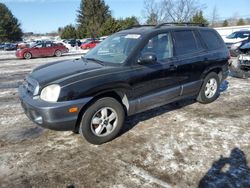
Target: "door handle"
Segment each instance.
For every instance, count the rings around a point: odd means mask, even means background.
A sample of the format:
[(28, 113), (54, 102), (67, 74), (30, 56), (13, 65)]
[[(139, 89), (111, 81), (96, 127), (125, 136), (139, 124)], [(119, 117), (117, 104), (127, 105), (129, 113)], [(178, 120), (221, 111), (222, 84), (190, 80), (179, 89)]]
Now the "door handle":
[(170, 70), (172, 71), (177, 69), (177, 66), (174, 64), (170, 64), (169, 69)]

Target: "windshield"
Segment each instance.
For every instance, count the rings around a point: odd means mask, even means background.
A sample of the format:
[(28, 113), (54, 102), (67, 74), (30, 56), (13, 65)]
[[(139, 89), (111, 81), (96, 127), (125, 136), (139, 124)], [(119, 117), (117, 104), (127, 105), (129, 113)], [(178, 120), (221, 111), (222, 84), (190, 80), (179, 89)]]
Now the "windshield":
[(231, 39), (237, 38), (236, 35), (238, 33), (235, 32), (233, 33), (226, 37), (226, 38)]
[(94, 48), (86, 54), (85, 58), (95, 59), (103, 62), (112, 63), (124, 63), (124, 62), (133, 50), (140, 40), (141, 39), (141, 35), (137, 34), (116, 34), (109, 37)]
[(241, 38), (245, 38), (249, 37), (250, 32), (235, 32), (233, 33), (226, 37), (226, 38), (231, 39)]

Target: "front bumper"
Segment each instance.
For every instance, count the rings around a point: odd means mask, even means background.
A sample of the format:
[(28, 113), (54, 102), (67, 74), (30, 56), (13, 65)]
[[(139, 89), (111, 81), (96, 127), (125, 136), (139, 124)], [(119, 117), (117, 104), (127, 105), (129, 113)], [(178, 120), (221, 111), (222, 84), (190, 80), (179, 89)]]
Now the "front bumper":
[[(46, 128), (56, 130), (60, 130), (65, 131), (70, 130), (74, 130), (77, 122), (79, 112), (82, 107), (91, 100), (91, 98), (87, 98), (76, 100), (62, 102), (58, 102), (52, 103), (44, 101), (39, 98), (37, 99), (33, 99), (27, 92), (24, 86), (21, 85), (19, 88), (19, 96), (21, 103), (22, 106), (26, 115), (34, 122), (40, 126)], [(76, 107), (79, 109), (77, 113), (71, 113), (67, 110), (72, 107)]]
[(17, 50), (16, 53), (16, 57), (22, 59), (23, 57), (22, 52), (19, 50)]
[(239, 56), (239, 65), (240, 69), (246, 70), (250, 70), (250, 55), (242, 54), (240, 55)]

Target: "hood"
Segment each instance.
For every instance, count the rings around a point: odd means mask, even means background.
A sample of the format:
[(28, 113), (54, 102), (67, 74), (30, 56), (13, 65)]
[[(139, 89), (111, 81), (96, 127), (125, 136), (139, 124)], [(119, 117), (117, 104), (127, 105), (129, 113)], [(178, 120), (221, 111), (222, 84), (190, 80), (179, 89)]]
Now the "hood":
[(248, 38), (238, 38), (230, 39), (225, 37), (224, 39), (223, 37), (224, 42), (227, 43), (233, 43), (231, 44), (236, 43), (246, 40)]
[(36, 68), (31, 72), (30, 77), (31, 77), (37, 81), (40, 85), (44, 85), (51, 82), (57, 82), (58, 80), (67, 79), (67, 77), (72, 77), (73, 75), (77, 75), (99, 69), (103, 68), (104, 66), (90, 61), (87, 63), (80, 59), (79, 59), (74, 60), (60, 61), (58, 62), (50, 63), (40, 66)]
[(250, 42), (247, 43), (240, 47), (240, 49), (244, 50), (249, 49), (250, 49)]

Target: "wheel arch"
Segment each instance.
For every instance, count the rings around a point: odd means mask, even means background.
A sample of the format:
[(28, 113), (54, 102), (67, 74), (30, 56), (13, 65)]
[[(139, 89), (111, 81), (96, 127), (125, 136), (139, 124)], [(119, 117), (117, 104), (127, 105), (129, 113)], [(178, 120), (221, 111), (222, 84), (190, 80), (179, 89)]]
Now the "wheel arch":
[(222, 81), (222, 70), (223, 72), (222, 67), (210, 67), (212, 68), (208, 69), (207, 70), (203, 72), (201, 79), (204, 80), (207, 75), (212, 72), (214, 72), (218, 74), (220, 81)]
[(116, 99), (122, 106), (124, 110), (125, 114), (125, 116), (127, 116), (129, 108), (129, 102), (126, 94), (121, 90), (117, 90), (119, 89), (115, 90), (108, 90), (100, 92), (95, 94), (91, 100), (85, 105), (82, 107), (78, 115), (77, 121), (75, 127), (74, 132), (78, 132), (80, 126), (81, 120), (82, 117), (87, 108), (90, 106), (96, 101), (101, 98), (108, 97), (110, 97)]
[(25, 51), (24, 53), (23, 51), (22, 57), (23, 55), (23, 59), (25, 59), (24, 55), (27, 53), (30, 53), (31, 55), (31, 57), (32, 59), (33, 55), (31, 51)]

